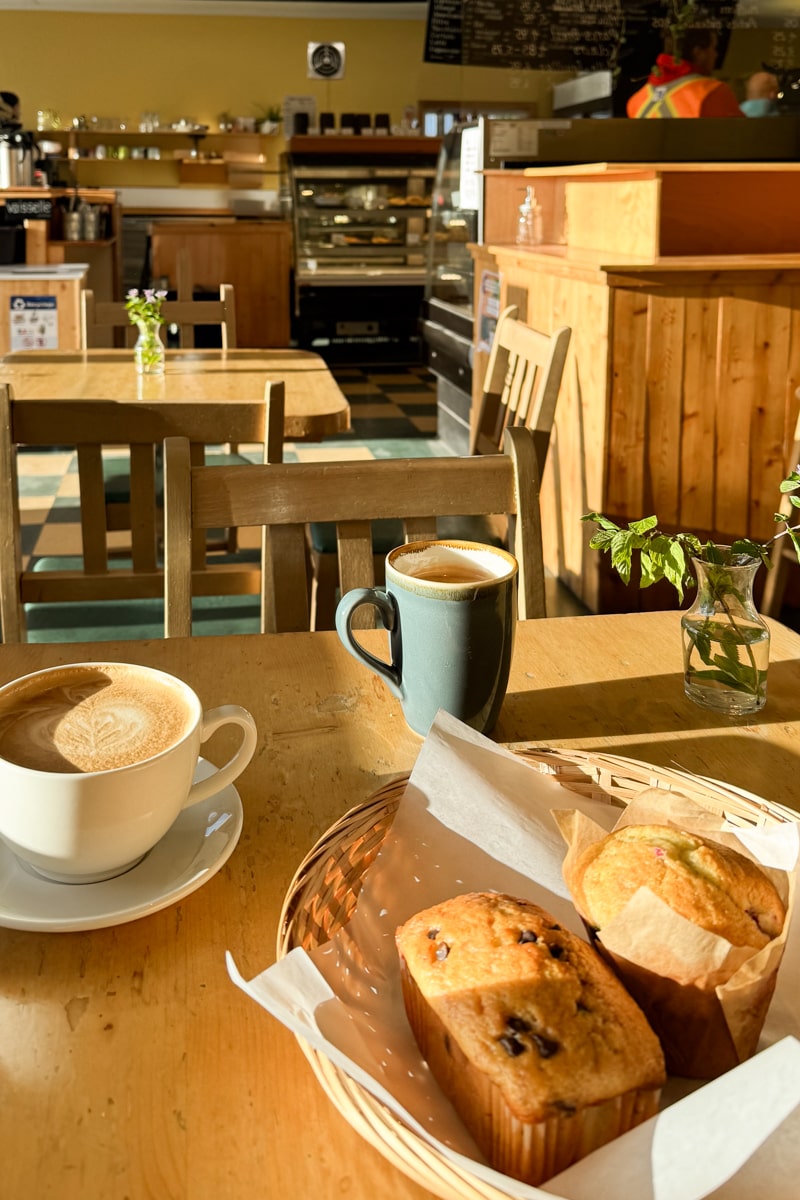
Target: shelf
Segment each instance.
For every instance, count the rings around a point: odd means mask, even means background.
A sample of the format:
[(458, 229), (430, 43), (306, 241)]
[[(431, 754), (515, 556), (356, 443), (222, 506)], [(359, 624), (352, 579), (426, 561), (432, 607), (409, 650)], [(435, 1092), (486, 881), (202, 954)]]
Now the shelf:
[(299, 157), (306, 155), (340, 155), (344, 157), (352, 157), (405, 155), (436, 156), (441, 146), (441, 139), (418, 136), (382, 135), (378, 136), (346, 135), (335, 134), (331, 135), (295, 135), (288, 140), (287, 148), (292, 156)]
[(117, 237), (111, 237), (109, 238), (84, 240), (86, 239), (49, 239), (48, 245), (55, 247), (78, 247), (82, 246), (91, 247), (103, 247), (115, 245)]

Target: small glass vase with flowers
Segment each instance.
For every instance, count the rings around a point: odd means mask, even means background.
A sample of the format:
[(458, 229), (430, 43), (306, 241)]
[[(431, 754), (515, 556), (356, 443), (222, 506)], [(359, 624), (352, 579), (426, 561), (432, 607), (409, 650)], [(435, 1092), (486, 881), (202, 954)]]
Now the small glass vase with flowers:
[(163, 374), (165, 367), (165, 349), (160, 337), (160, 328), (164, 321), (161, 309), (167, 294), (165, 290), (146, 289), (140, 290), (132, 289), (127, 292), (125, 306), (130, 322), (138, 328), (139, 333), (134, 349), (134, 358), (136, 369), (139, 374)]

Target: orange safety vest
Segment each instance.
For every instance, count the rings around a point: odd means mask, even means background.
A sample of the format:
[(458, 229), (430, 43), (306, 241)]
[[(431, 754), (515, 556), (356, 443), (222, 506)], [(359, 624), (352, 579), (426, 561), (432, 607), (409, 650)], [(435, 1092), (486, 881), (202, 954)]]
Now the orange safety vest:
[[(703, 116), (743, 116), (735, 97), (726, 84), (713, 78), (693, 73), (679, 77), (668, 83), (655, 85), (648, 82), (628, 100), (627, 111), (628, 117), (643, 118), (691, 118)], [(706, 101), (712, 98), (713, 92), (718, 92), (704, 114), (703, 107)]]

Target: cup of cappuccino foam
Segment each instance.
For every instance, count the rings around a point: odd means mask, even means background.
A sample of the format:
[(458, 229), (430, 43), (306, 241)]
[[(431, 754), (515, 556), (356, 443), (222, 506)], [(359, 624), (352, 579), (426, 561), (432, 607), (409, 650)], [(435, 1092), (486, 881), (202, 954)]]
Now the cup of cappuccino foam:
[[(229, 785), (247, 767), (256, 747), (256, 729), (252, 716), (240, 706), (228, 705), (204, 711), (195, 692), (178, 678), (151, 668), (121, 663), (75, 663), (35, 672), (0, 688), (0, 835), (19, 859), (44, 876), (62, 882), (89, 883), (119, 875), (134, 865), (163, 837), (183, 808), (209, 798)], [(227, 722), (241, 727), (242, 741), (230, 762), (199, 782), (193, 782), (202, 743)]]
[[(514, 556), (502, 549), (486, 544), (450, 540), (412, 542), (391, 551), (386, 558), (386, 588), (355, 589), (343, 595), (336, 610), (336, 627), (345, 648), (377, 675), (401, 701), (406, 722), (415, 731), (426, 736), (438, 709), (443, 709), (480, 732), (489, 732), (496, 722), (507, 687), (516, 626), (518, 565)], [(374, 606), (389, 637), (390, 663), (386, 663), (366, 650), (353, 633), (353, 617), (362, 605)]]

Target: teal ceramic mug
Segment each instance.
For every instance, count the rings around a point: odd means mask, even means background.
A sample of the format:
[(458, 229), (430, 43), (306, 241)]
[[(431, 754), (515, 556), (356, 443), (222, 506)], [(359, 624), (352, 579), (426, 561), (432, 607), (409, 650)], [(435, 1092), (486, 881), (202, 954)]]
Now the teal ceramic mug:
[[(425, 736), (440, 707), (483, 734), (494, 728), (507, 687), (517, 616), (517, 560), (506, 550), (478, 543), (450, 540), (413, 542), (393, 549), (386, 557), (386, 588), (355, 589), (343, 595), (336, 612), (336, 629), (346, 649), (385, 682), (392, 693), (400, 699), (408, 726)], [(390, 660), (388, 664), (367, 651), (355, 636), (351, 625), (355, 613), (363, 605), (373, 605), (389, 635)]]

